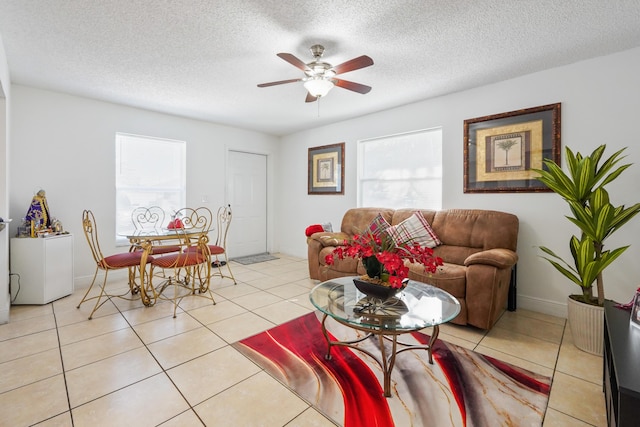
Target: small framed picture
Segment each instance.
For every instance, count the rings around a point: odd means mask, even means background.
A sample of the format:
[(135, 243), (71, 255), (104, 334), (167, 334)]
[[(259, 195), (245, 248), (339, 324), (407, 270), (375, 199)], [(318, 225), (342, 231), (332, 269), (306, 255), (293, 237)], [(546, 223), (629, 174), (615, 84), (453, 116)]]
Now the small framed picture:
[(337, 194), (344, 195), (344, 178), (345, 168), (344, 163), (345, 143), (339, 143), (330, 145), (308, 148), (308, 194)]
[(633, 305), (631, 310), (630, 323), (634, 326), (640, 328), (640, 291), (637, 291), (635, 295)]

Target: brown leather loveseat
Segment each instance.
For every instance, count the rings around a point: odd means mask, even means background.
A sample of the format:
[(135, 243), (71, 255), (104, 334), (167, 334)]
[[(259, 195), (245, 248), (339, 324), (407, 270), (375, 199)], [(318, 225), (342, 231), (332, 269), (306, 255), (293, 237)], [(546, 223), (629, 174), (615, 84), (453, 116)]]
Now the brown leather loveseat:
[[(445, 264), (434, 274), (424, 273), (422, 264), (410, 264), (409, 279), (431, 284), (445, 290), (457, 298), (461, 305), (461, 312), (452, 322), (459, 324), (468, 324), (484, 329), (490, 329), (506, 306), (512, 270), (518, 259), (516, 251), (519, 223), (517, 216), (507, 213), (488, 210), (454, 209), (437, 211), (419, 210), (429, 223), (442, 244), (434, 248), (434, 254), (442, 258)], [(332, 278), (365, 274), (361, 261), (348, 258), (338, 260), (331, 266), (326, 265), (325, 257), (352, 235), (362, 233), (379, 213), (393, 226), (410, 217), (417, 210), (411, 209), (355, 208), (347, 211), (343, 217), (340, 233), (321, 232), (313, 234), (308, 238), (308, 259), (310, 278), (323, 281)]]

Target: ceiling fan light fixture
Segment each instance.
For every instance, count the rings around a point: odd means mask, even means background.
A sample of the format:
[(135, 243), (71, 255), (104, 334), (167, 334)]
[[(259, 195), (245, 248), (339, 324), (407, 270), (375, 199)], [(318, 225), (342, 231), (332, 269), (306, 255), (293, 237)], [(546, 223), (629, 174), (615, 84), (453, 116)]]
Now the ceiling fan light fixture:
[(277, 56), (299, 69), (304, 73), (304, 77), (296, 79), (291, 79), (258, 84), (257, 86), (261, 88), (296, 82), (302, 82), (308, 93), (305, 100), (307, 103), (316, 101), (325, 96), (334, 86), (354, 92), (362, 94), (366, 94), (371, 90), (370, 86), (341, 79), (336, 77), (337, 75), (368, 67), (374, 64), (373, 60), (365, 54), (334, 66), (331, 64), (320, 60), (324, 50), (323, 45), (315, 45), (310, 48), (315, 60), (308, 63), (304, 62), (291, 53), (280, 52)]
[(326, 80), (321, 78), (314, 78), (307, 80), (304, 84), (305, 89), (313, 96), (318, 97), (323, 97), (327, 95), (330, 90), (335, 86), (330, 80)]

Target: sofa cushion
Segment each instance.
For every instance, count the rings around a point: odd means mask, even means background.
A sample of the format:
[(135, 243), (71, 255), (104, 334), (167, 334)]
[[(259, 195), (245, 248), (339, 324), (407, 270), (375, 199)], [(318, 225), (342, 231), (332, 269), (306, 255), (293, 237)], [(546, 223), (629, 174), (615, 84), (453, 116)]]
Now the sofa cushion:
[(446, 262), (460, 265), (464, 265), (467, 258), (472, 255), (481, 252), (481, 249), (477, 248), (473, 248), (461, 246), (455, 246), (444, 244), (434, 248), (434, 255), (441, 257)]
[[(461, 209), (451, 209), (437, 212), (433, 219), (430, 223), (440, 239), (446, 245), (472, 248), (479, 251), (497, 248), (502, 248), (517, 252), (518, 220), (517, 216), (502, 212), (483, 210)], [(443, 257), (446, 261), (450, 261)]]
[(348, 210), (343, 217), (341, 227), (341, 231), (351, 236), (364, 233), (368, 226), (379, 213), (387, 222), (391, 223), (391, 221), (394, 210), (386, 208), (372, 208), (353, 208)]
[(396, 225), (389, 227), (387, 231), (397, 245), (406, 244), (413, 246), (416, 243), (423, 247), (433, 248), (442, 244), (428, 222), (420, 212), (414, 212), (411, 216), (400, 223)]
[(461, 265), (446, 263), (438, 268), (437, 272), (433, 273), (425, 272), (422, 265), (415, 263), (407, 263), (409, 270), (409, 278), (420, 282), (430, 284), (444, 290), (460, 300), (466, 298), (466, 274), (467, 268)]

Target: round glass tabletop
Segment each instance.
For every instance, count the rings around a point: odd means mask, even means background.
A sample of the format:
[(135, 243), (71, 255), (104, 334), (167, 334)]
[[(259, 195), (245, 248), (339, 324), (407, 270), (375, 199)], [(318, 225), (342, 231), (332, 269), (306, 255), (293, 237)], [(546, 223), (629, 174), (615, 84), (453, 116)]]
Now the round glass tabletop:
[(460, 304), (452, 295), (434, 286), (410, 280), (406, 288), (398, 293), (393, 297), (383, 300), (369, 297), (358, 290), (353, 283), (353, 277), (343, 277), (322, 282), (312, 289), (310, 293), (310, 300), (315, 307), (332, 318), (355, 326), (400, 332), (418, 330), (448, 322), (457, 316), (460, 311)]

